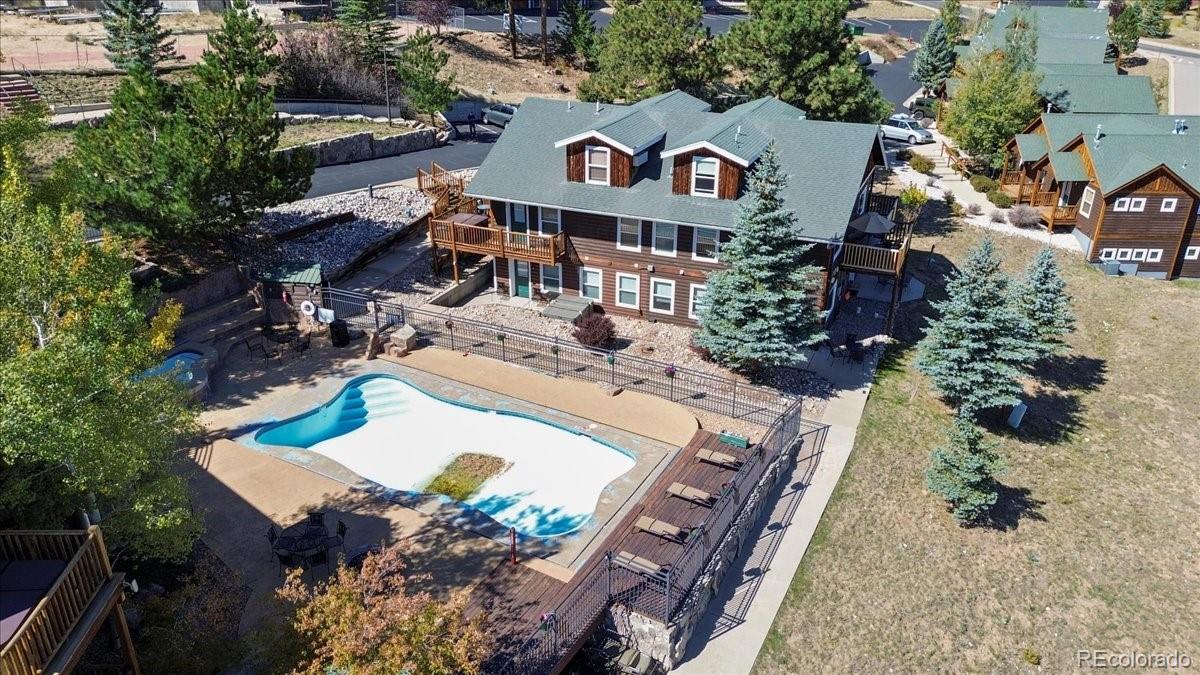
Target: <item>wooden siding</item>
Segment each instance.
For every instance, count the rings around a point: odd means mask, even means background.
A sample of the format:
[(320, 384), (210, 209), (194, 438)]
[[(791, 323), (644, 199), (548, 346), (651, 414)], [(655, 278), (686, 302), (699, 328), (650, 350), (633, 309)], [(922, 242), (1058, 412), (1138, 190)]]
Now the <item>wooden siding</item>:
[[(1101, 214), (1105, 208), (1105, 202), (1099, 190), (1094, 183), (1089, 183), (1088, 187), (1093, 190), (1094, 194), (1092, 207), (1088, 215), (1084, 216), (1082, 212), (1077, 213), (1075, 223), (1075, 227), (1084, 233), (1090, 240), (1094, 240), (1096, 230), (1101, 218)], [(1081, 191), (1079, 201), (1082, 206), (1083, 192)]]
[(586, 182), (586, 161), (585, 150), (587, 145), (607, 147), (610, 151), (610, 185), (616, 187), (630, 187), (634, 173), (633, 157), (595, 138), (569, 144), (567, 150), (567, 180), (573, 182)]
[(1200, 259), (1192, 260), (1186, 260), (1184, 256), (1188, 247), (1200, 247), (1200, 215), (1196, 212), (1200, 206), (1193, 205), (1192, 213), (1184, 233), (1183, 240), (1179, 252), (1179, 258), (1176, 268), (1176, 275), (1180, 277), (1193, 278), (1200, 278)]
[[(1158, 249), (1162, 251), (1160, 262), (1122, 260), (1121, 262), (1137, 263), (1139, 272), (1154, 272), (1169, 273), (1173, 271), (1182, 238), (1195, 206), (1194, 198), (1186, 193), (1156, 193), (1140, 190), (1135, 192), (1115, 194), (1105, 199), (1105, 213), (1103, 225), (1094, 243), (1092, 251), (1093, 259), (1099, 259), (1101, 249)], [(1116, 211), (1114, 207), (1115, 200), (1128, 197), (1146, 198), (1145, 210), (1140, 212)], [(1160, 211), (1163, 200), (1169, 198), (1178, 199), (1175, 211), (1165, 213)]]
[(672, 170), (672, 189), (674, 194), (689, 195), (691, 189), (692, 159), (697, 156), (717, 158), (719, 162), (718, 199), (737, 199), (741, 192), (744, 171), (742, 167), (719, 156), (709, 151), (698, 150), (675, 155)]

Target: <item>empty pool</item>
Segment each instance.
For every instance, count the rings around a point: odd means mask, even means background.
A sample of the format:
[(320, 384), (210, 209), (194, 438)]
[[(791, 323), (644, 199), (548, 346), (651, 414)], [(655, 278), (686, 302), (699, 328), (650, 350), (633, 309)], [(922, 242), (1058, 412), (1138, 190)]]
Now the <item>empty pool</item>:
[(590, 437), (542, 420), (516, 414), (478, 408), (434, 397), (392, 375), (369, 375), (353, 379), (333, 400), (311, 411), (260, 430), (254, 438), (262, 444), (299, 447), (324, 455), (371, 481), (396, 490), (418, 492), (458, 455), (469, 451), (497, 456), (509, 463), (508, 469), (486, 481), (465, 503), (525, 535), (544, 538), (563, 535), (578, 529), (590, 518), (605, 487), (636, 464), (632, 455)]

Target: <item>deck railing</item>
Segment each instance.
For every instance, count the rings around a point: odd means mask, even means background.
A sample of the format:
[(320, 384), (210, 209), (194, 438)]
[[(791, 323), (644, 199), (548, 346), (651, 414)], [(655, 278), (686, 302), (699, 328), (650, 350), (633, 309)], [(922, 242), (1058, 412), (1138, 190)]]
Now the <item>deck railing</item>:
[(112, 572), (99, 528), (94, 526), (85, 531), (0, 531), (0, 560), (66, 560), (66, 567), (7, 644), (0, 651), (0, 673), (17, 675), (40, 673), (54, 656), (75, 627), (96, 594), (111, 577)]
[(903, 269), (907, 252), (909, 239), (905, 239), (899, 248), (882, 247), (864, 244), (850, 243), (844, 244), (839, 266), (856, 271), (863, 271), (898, 275)]
[(1051, 207), (1056, 206), (1060, 198), (1058, 191), (1037, 191), (1031, 195), (1031, 205), (1039, 207)]
[(566, 250), (565, 234), (561, 232), (553, 235), (509, 231), (499, 228), (455, 223), (448, 219), (435, 219), (430, 221), (431, 237), (436, 245), (461, 251), (549, 263), (555, 262)]

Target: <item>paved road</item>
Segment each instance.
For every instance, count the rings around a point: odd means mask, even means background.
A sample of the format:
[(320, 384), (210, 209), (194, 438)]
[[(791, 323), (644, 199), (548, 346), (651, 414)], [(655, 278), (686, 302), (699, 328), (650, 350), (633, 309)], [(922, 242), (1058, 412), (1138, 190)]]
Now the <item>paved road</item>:
[(1171, 114), (1200, 115), (1200, 50), (1196, 50), (1168, 45), (1164, 43), (1142, 41), (1138, 52), (1147, 56), (1163, 58), (1171, 63)]

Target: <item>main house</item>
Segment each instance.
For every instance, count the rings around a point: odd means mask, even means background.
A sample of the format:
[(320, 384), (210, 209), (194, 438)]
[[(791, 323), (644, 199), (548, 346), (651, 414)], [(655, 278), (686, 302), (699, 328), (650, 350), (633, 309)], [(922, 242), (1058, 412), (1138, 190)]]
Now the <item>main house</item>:
[(1001, 188), (1017, 201), (1038, 207), (1051, 230), (1062, 228), (1071, 230), (1091, 262), (1115, 262), (1124, 273), (1155, 278), (1200, 277), (1200, 232), (1196, 232), (1200, 208), (1200, 117), (1102, 114), (1043, 114), (1007, 144), (1005, 168), (1001, 177)]
[(682, 92), (674, 91), (631, 105), (596, 104), (531, 98), (525, 101), (465, 190), (487, 217), (459, 214), (431, 225), (435, 246), (493, 255), (495, 290), (503, 295), (547, 301), (561, 295), (585, 298), (607, 313), (694, 325), (706, 291), (709, 272), (722, 268), (721, 249), (731, 238), (737, 211), (746, 200), (747, 175), (773, 141), (789, 183), (783, 194), (787, 208), (795, 214), (798, 237), (814, 244), (809, 258), (825, 270), (820, 303), (832, 310), (848, 275), (862, 273), (900, 277), (909, 236), (905, 230), (869, 242), (847, 226), (870, 209), (893, 212), (895, 200), (871, 195), (877, 168), (887, 163), (875, 126), (806, 120), (802, 110), (771, 98), (755, 100), (717, 114), (709, 104)]

